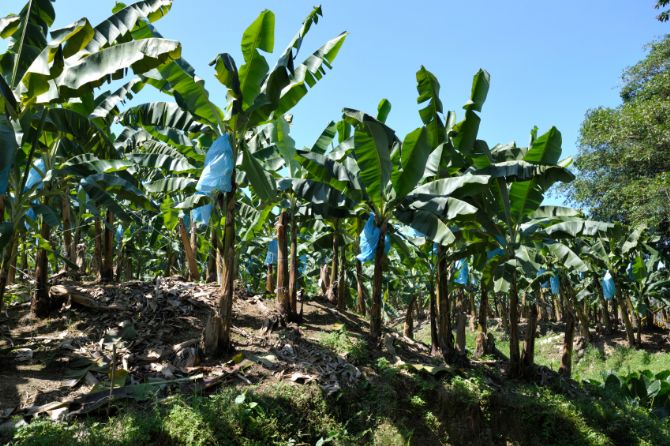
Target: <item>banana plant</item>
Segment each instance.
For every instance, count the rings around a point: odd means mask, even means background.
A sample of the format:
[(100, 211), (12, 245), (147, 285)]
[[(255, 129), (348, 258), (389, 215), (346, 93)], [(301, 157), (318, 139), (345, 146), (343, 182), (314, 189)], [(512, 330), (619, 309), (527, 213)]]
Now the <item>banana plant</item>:
[(339, 161), (314, 151), (298, 153), (302, 164), (310, 174), (315, 186), (328, 188), (355, 203), (367, 213), (378, 231), (378, 242), (374, 248), (374, 269), (372, 289), (372, 303), (370, 311), (370, 336), (378, 341), (382, 331), (381, 309), (382, 305), (382, 269), (385, 256), (385, 238), (387, 234), (394, 236), (392, 217), (423, 232), (430, 240), (441, 240), (451, 232), (443, 222), (460, 216), (473, 215), (477, 209), (459, 199), (486, 187), (489, 177), (484, 175), (467, 175), (461, 178), (441, 180), (418, 185), (424, 174), (426, 164), (431, 151), (426, 127), (422, 126), (409, 133), (402, 142), (396, 136), (394, 131), (382, 122), (389, 109), (386, 101), (382, 101), (377, 118), (356, 110), (345, 109), (343, 113), (344, 120), (354, 128), (349, 157), (345, 155)]
[[(305, 20), (300, 29), (280, 56), (275, 66), (271, 69), (263, 53), (271, 53), (274, 49), (275, 15), (267, 9), (243, 32), (241, 47), (244, 62), (239, 68), (230, 54), (221, 52), (212, 62), (216, 78), (226, 87), (229, 100), (224, 110), (212, 103), (203, 81), (195, 75), (195, 71), (183, 58), (164, 64), (144, 74), (142, 78), (146, 83), (174, 97), (179, 108), (189, 113), (200, 126), (216, 138), (226, 138), (230, 143), (230, 159), (236, 160), (229, 186), (218, 192), (212, 198), (223, 218), (223, 235), (217, 238), (222, 260), (222, 292), (216, 316), (207, 324), (204, 348), (206, 355), (231, 350), (230, 330), (232, 319), (232, 311), (236, 230), (235, 226), (236, 204), (243, 189), (248, 188), (268, 207), (274, 201), (277, 191), (275, 181), (258, 160), (258, 154), (252, 153), (250, 143), (261, 126), (289, 112), (324, 75), (335, 59), (347, 35), (342, 33), (324, 44), (301, 63), (296, 59), (307, 33), (322, 15), (321, 7), (315, 7)], [(190, 150), (191, 144), (179, 144), (186, 139), (183, 131), (164, 127), (152, 136), (177, 144), (181, 150)], [(136, 38), (160, 38), (160, 33), (149, 24), (131, 34)], [(180, 207), (187, 209), (206, 201), (207, 197), (188, 200)], [(144, 126), (160, 127), (154, 122), (143, 121)]]
[[(491, 243), (500, 251), (500, 265), (506, 265), (518, 257), (518, 252), (528, 231), (527, 227), (533, 228), (532, 218), (547, 217), (546, 213), (570, 213), (574, 211), (558, 208), (542, 208), (541, 205), (546, 192), (556, 181), (569, 182), (575, 177), (567, 170), (570, 160), (559, 161), (561, 153), (561, 133), (553, 127), (545, 134), (537, 137), (537, 129), (532, 130), (529, 148), (519, 148), (515, 144), (499, 145), (490, 150), (485, 142), (478, 140), (473, 143), (471, 150), (464, 155), (471, 161), (474, 172), (493, 176), (488, 193), (479, 195), (473, 203), (479, 210), (477, 218), (479, 224)], [(521, 374), (518, 327), (519, 287), (516, 268), (510, 268), (509, 274), (510, 368), (510, 374), (517, 377)]]
[(637, 342), (641, 344), (641, 333), (643, 325), (652, 329), (654, 325), (653, 316), (655, 312), (653, 306), (659, 307), (667, 305), (667, 274), (666, 270), (655, 268), (660, 260), (660, 253), (651, 246), (658, 242), (658, 237), (650, 236), (645, 225), (640, 225), (633, 228), (622, 247), (622, 251), (628, 257), (629, 261), (623, 283), (630, 292), (631, 302), (637, 321)]
[[(3, 261), (0, 276), (0, 296), (3, 295), (11, 257), (26, 210), (24, 184), (30, 167), (47, 147), (54, 147), (54, 142), (44, 141), (43, 130), (49, 118), (58, 113), (65, 114), (78, 108), (74, 104), (92, 102), (94, 89), (113, 78), (123, 75), (130, 67), (137, 73), (152, 69), (168, 60), (179, 56), (181, 48), (178, 42), (161, 39), (138, 41), (129, 38), (131, 31), (166, 14), (172, 3), (168, 0), (149, 0), (126, 7), (119, 7), (111, 17), (93, 28), (85, 17), (62, 29), (53, 31), (51, 40), (47, 41), (47, 34), (56, 17), (51, 0), (29, 0), (18, 15), (11, 15), (0, 21), (0, 37), (10, 40), (7, 51), (0, 56), (0, 94), (5, 115), (1, 123), (6, 141), (15, 140), (7, 145), (0, 170), (5, 178), (15, 177), (12, 190), (3, 185), (2, 209), (9, 206), (10, 224), (3, 226)], [(67, 125), (69, 121), (59, 121)]]
[(586, 250), (590, 260), (600, 271), (601, 277), (608, 270), (613, 279), (616, 289), (616, 294), (613, 302), (620, 310), (626, 334), (628, 345), (632, 347), (636, 344), (636, 340), (632, 318), (636, 317), (635, 312), (635, 307), (630, 297), (630, 284), (636, 280), (628, 278), (627, 266), (635, 256), (635, 253), (643, 248), (643, 235), (646, 229), (642, 226), (628, 229), (618, 223), (606, 237), (599, 237), (591, 242)]
[[(326, 276), (325, 295), (328, 300), (337, 305), (339, 310), (344, 311), (346, 307), (346, 287), (344, 283), (344, 257), (346, 236), (348, 223), (353, 220), (353, 226), (358, 226), (357, 203), (346, 197), (326, 184), (313, 180), (309, 170), (299, 164), (298, 160), (305, 162), (302, 154), (311, 153), (320, 155), (335, 162), (342, 159), (351, 143), (350, 133), (352, 128), (342, 120), (337, 125), (334, 121), (329, 123), (309, 150), (293, 151), (289, 160), (293, 165), (289, 172), (289, 178), (282, 179), (279, 183), (279, 188), (292, 197), (291, 207), (299, 206), (305, 210), (305, 215), (320, 218), (328, 229), (325, 233), (316, 235), (319, 239), (317, 243), (326, 242), (332, 249), (330, 275)], [(363, 293), (359, 280), (357, 287), (359, 309), (364, 308)], [(357, 261), (357, 278), (360, 279), (360, 262)], [(332, 147), (336, 134), (338, 139), (338, 146)], [(301, 198), (300, 202), (296, 203), (296, 198)]]

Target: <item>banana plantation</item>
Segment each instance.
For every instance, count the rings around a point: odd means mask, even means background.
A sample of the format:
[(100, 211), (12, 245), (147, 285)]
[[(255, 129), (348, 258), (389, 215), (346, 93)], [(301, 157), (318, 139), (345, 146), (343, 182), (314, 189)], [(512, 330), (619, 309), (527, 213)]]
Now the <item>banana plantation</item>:
[[(275, 42), (275, 13), (265, 9), (248, 25), (235, 48), (212, 48), (210, 66), (194, 67), (182, 55), (182, 47), (159, 22), (171, 10), (172, 0), (146, 0), (117, 7), (99, 24), (83, 18), (56, 30), (56, 1), (30, 0), (0, 22), (0, 34), (6, 44), (0, 63), (0, 436), (12, 444), (390, 444), (556, 444), (670, 444), (670, 362), (662, 371), (611, 367), (601, 376), (587, 380), (582, 370), (599, 347), (667, 354), (670, 293), (667, 240), (655, 227), (594, 216), (586, 209), (546, 204), (545, 198), (580, 175), (564, 152), (560, 130), (529, 126), (527, 142), (484, 141), (478, 134), (492, 78), (484, 68), (474, 73), (469, 90), (448, 92), (465, 104), (454, 112), (443, 107), (440, 79), (426, 66), (417, 66), (415, 78), (395, 87), (416, 95), (415, 129), (403, 135), (386, 124), (395, 111), (387, 98), (370, 110), (347, 108), (317, 129), (316, 140), (296, 142), (290, 130), (303, 117), (292, 109), (314, 89), (328, 88), (328, 78), (337, 76), (337, 58), (351, 46), (345, 31), (321, 43), (308, 34), (324, 19), (321, 6), (310, 10), (289, 42)], [(199, 74), (209, 70), (227, 91), (224, 102), (215, 102)], [(134, 97), (152, 90), (161, 101), (141, 102)], [(541, 357), (551, 339), (552, 360)], [(524, 420), (509, 421), (516, 411)]]

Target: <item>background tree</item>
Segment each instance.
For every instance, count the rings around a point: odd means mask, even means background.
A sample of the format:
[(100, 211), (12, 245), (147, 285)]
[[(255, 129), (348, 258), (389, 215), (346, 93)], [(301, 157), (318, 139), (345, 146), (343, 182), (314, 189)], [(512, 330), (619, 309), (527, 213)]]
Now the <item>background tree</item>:
[(668, 218), (670, 211), (670, 74), (670, 35), (650, 45), (647, 57), (623, 73), (624, 84), (620, 93), (623, 103), (615, 108), (598, 108), (588, 112), (581, 128), (580, 145), (575, 164), (580, 174), (567, 188), (571, 203), (587, 208), (592, 217), (599, 220), (644, 223), (659, 231), (666, 242), (670, 233)]
[[(664, 22), (668, 21), (670, 18), (670, 10), (662, 10), (657, 17), (658, 21)], [(664, 7), (670, 4), (670, 0), (658, 0), (655, 6), (656, 9), (660, 10)]]

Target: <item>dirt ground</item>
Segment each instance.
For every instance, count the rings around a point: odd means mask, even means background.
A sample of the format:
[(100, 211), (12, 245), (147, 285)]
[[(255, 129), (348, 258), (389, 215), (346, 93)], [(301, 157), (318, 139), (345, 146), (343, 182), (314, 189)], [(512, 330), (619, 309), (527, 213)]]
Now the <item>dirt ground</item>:
[[(302, 306), (304, 321), (266, 334), (263, 328), (273, 311), (274, 299), (237, 292), (234, 307), (233, 340), (237, 351), (223, 358), (207, 359), (200, 354), (199, 343), (202, 330), (218, 300), (218, 286), (195, 284), (169, 278), (150, 283), (134, 282), (108, 285), (67, 283), (63, 284), (72, 295), (61, 310), (48, 319), (36, 319), (30, 313), (26, 293), (0, 315), (0, 423), (12, 415), (47, 415), (55, 419), (94, 410), (113, 396), (121, 398), (140, 398), (149, 387), (153, 390), (177, 385), (190, 391), (205, 391), (225, 383), (239, 385), (281, 380), (303, 383), (317, 381), (328, 394), (359, 379), (366, 373), (343, 356), (325, 348), (319, 341), (323, 335), (346, 326), (347, 336), (364, 341), (368, 330), (366, 321), (352, 313), (341, 313), (324, 301), (306, 300)], [(394, 337), (389, 347), (398, 360), (419, 364), (432, 361), (423, 345), (405, 343)], [(12, 293), (21, 296), (21, 289), (12, 289)]]

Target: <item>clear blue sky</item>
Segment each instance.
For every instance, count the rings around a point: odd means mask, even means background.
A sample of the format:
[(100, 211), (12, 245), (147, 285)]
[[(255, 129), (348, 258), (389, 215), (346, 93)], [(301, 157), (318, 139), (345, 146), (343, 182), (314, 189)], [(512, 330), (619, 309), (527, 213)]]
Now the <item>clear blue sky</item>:
[[(441, 96), (446, 108), (459, 110), (468, 97), (472, 76), (480, 67), (489, 71), (492, 79), (490, 92), (482, 114), (480, 137), (492, 144), (514, 140), (525, 145), (532, 125), (538, 125), (542, 133), (554, 124), (563, 132), (564, 155), (575, 154), (580, 123), (588, 109), (599, 106), (617, 106), (621, 71), (644, 57), (644, 45), (670, 31), (670, 25), (655, 21), (654, 0), (569, 0), (552, 2), (531, 0), (487, 1), (438, 1), (322, 0), (324, 18), (310, 33), (303, 47), (303, 57), (343, 30), (351, 32), (333, 68), (294, 110), (293, 136), (299, 146), (310, 145), (328, 121), (338, 119), (343, 106), (374, 112), (380, 98), (387, 97), (394, 107), (388, 122), (402, 136), (419, 125), (416, 100), (415, 73), (422, 63), (437, 76), (442, 86)], [(239, 43), (242, 32), (264, 7), (276, 12), (276, 53), (282, 50), (314, 3), (302, 0), (268, 1), (175, 0), (170, 14), (155, 24), (165, 36), (183, 42), (183, 56), (194, 65), (216, 101), (223, 104), (226, 95), (207, 64), (220, 52), (230, 52), (240, 61)], [(115, 0), (57, 0), (56, 5), (58, 27), (86, 15), (94, 24), (108, 16)], [(0, 15), (19, 10), (24, 2), (20, 0), (2, 0)], [(156, 99), (144, 90), (136, 99), (143, 101)], [(271, 66), (275, 59), (269, 56)]]

